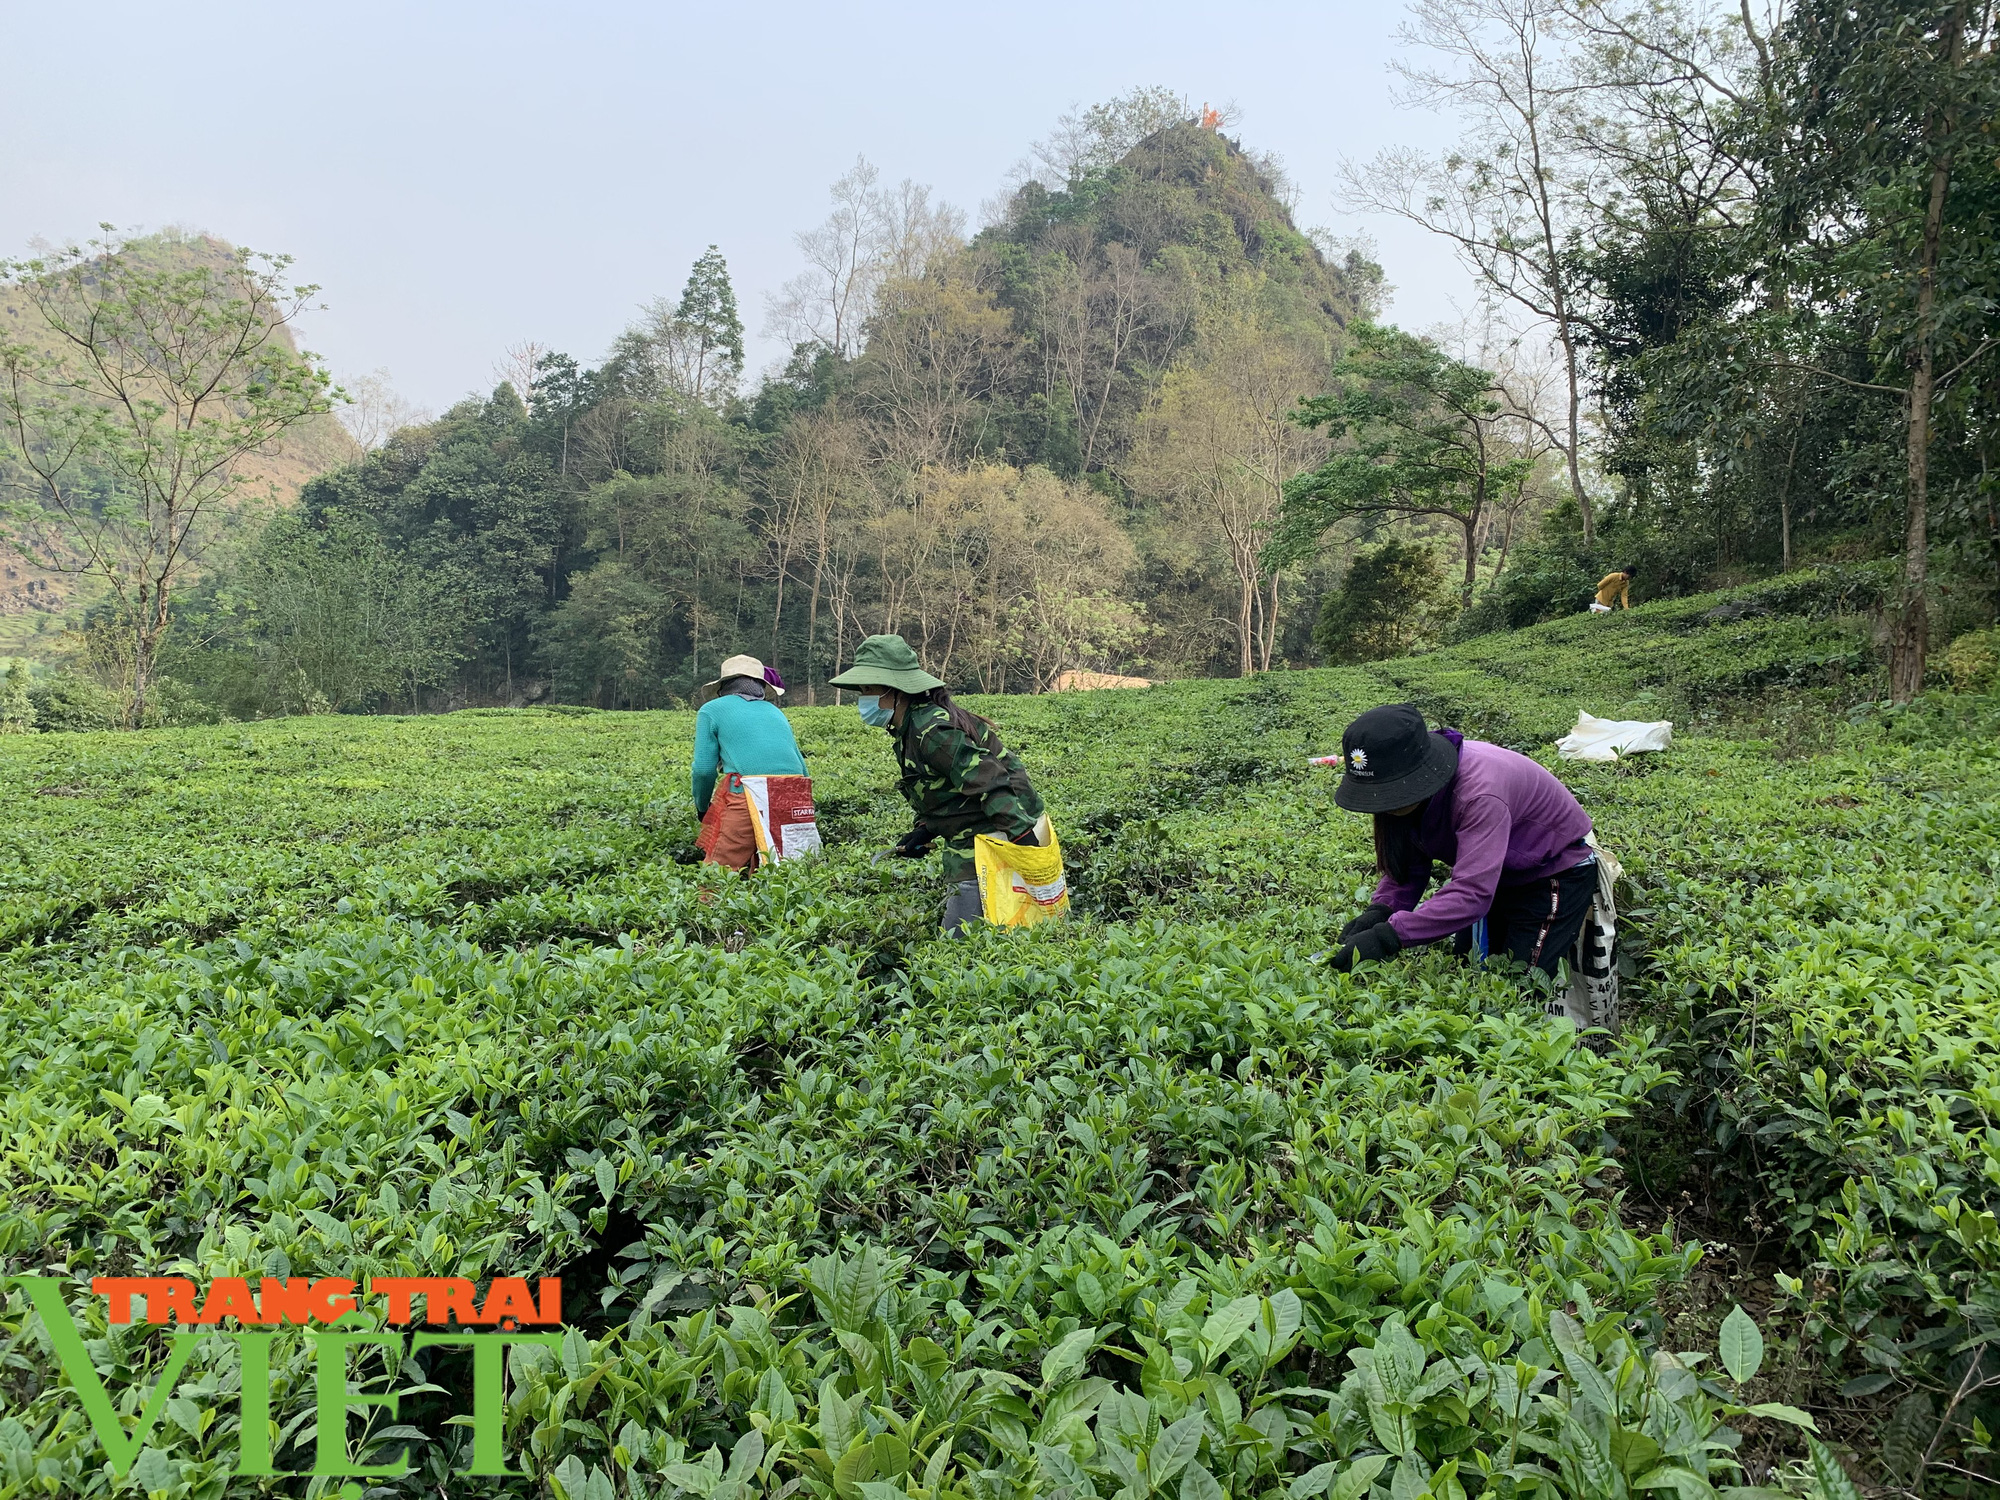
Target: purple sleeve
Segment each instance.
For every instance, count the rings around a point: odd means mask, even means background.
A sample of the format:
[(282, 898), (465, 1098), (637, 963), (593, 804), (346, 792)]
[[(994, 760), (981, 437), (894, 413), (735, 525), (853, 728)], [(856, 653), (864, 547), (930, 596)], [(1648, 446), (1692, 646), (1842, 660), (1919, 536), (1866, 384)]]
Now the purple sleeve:
[(1404, 944), (1426, 944), (1465, 929), (1489, 911), (1498, 887), (1513, 822), (1507, 805), (1499, 797), (1483, 796), (1459, 803), (1454, 810), (1457, 856), (1450, 881), (1439, 892), (1413, 909), (1395, 912), (1389, 920)]
[(1374, 904), (1385, 907), (1391, 912), (1407, 912), (1416, 906), (1429, 882), (1431, 861), (1428, 856), (1423, 856), (1421, 871), (1406, 880), (1399, 881), (1385, 872), (1381, 877), (1371, 899)]

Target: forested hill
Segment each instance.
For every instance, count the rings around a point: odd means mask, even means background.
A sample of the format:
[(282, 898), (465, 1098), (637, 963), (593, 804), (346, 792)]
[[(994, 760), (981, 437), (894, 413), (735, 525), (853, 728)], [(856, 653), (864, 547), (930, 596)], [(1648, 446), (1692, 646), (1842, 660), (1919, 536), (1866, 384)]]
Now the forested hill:
[(972, 237), (921, 189), (851, 177), (836, 188), (836, 217), (859, 252), (816, 269), (789, 288), (797, 352), (784, 372), (744, 389), (740, 316), (720, 253), (703, 257), (679, 299), (656, 302), (593, 368), (561, 353), (542, 355), (530, 379), (460, 405), (307, 487), (301, 508), (252, 550), (229, 598), (257, 600), (255, 622), (206, 601), (202, 650), (184, 650), (172, 671), (232, 713), (554, 700), (645, 708), (681, 699), (731, 651), (752, 650), (778, 664), (809, 702), (862, 635), (901, 630), (955, 686), (1034, 691), (1077, 666), (1160, 676), (1239, 672), (1306, 658), (1323, 575), (1312, 566), (1270, 577), (1260, 554), (1286, 479), (1324, 446), (1287, 419), (1299, 399), (1324, 389), (1345, 325), (1372, 308), (1380, 272), (1355, 254), (1333, 264), (1294, 224), (1274, 169), (1213, 128), (1175, 119), (1131, 139), (1130, 120), (1115, 122), (1063, 183), (1026, 182), (993, 224)]
[(1353, 252), (1336, 266), (1294, 225), (1291, 214), (1242, 147), (1219, 132), (1183, 121), (1144, 138), (1114, 166), (1054, 192), (1032, 179), (1013, 196), (1004, 222), (978, 235), (974, 246), (991, 254), (1000, 270), (998, 293), (1035, 358), (1020, 370), (1013, 406), (1031, 413), (1047, 402), (1045, 428), (1015, 428), (1007, 448), (1016, 462), (1040, 462), (1058, 471), (1117, 469), (1129, 453), (1135, 423), (1157, 375), (1191, 338), (1204, 293), (1253, 277), (1269, 314), (1285, 326), (1341, 328), (1372, 309), (1380, 290), (1381, 270)]
[[(1109, 171), (1089, 174), (1067, 189), (1054, 191), (1031, 179), (1012, 196), (1005, 222), (980, 234), (980, 241), (1019, 246), (1032, 252), (1069, 251), (1070, 236), (1079, 229), (1099, 242), (1126, 246), (1144, 262), (1169, 252), (1212, 279), (1251, 269), (1295, 290), (1300, 301), (1341, 325), (1369, 305), (1379, 290), (1381, 270), (1354, 253), (1334, 266), (1297, 226), (1276, 185), (1234, 139), (1192, 123), (1181, 121), (1143, 138)], [(1094, 264), (1101, 273), (1109, 265), (1101, 253)]]

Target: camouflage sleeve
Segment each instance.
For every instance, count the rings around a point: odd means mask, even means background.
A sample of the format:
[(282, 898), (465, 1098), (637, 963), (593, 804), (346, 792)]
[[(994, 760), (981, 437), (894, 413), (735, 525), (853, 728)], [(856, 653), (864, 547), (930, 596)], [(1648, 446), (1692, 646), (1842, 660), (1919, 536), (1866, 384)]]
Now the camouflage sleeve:
[(944, 779), (954, 793), (983, 803), (997, 792), (1011, 792), (1011, 785), (1005, 769), (998, 757), (980, 748), (969, 735), (945, 721), (925, 730), (918, 738), (917, 749), (926, 766)]
[(944, 781), (953, 793), (977, 803), (988, 825), (1013, 840), (1034, 828), (1039, 814), (1026, 808), (1001, 757), (981, 747), (970, 735), (943, 720), (919, 733), (916, 748), (927, 769)]

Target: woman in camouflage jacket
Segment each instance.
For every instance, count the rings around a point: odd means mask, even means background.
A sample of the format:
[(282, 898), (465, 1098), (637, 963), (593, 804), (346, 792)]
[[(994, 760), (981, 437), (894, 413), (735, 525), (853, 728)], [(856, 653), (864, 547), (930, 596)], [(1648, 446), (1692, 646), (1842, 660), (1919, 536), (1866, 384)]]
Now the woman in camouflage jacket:
[(916, 815), (916, 824), (890, 852), (897, 857), (921, 857), (935, 840), (943, 843), (943, 868), (948, 894), (943, 926), (954, 933), (983, 912), (974, 872), (973, 838), (981, 833), (1023, 844), (1039, 844), (1043, 805), (1017, 756), (1008, 750), (992, 723), (953, 703), (942, 681), (923, 670), (915, 652), (899, 634), (868, 637), (857, 650), (854, 666), (830, 680), (861, 695), (857, 707), (865, 722), (890, 732), (900, 768), (900, 789)]

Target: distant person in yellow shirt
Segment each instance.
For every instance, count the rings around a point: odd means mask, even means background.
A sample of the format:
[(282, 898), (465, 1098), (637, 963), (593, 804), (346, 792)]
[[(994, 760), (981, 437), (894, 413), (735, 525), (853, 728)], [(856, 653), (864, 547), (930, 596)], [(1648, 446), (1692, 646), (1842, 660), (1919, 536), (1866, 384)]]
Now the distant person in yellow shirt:
[(1597, 586), (1595, 598), (1589, 607), (1591, 614), (1610, 613), (1614, 607), (1630, 609), (1629, 595), (1631, 582), (1636, 575), (1636, 567), (1629, 565), (1606, 575)]

